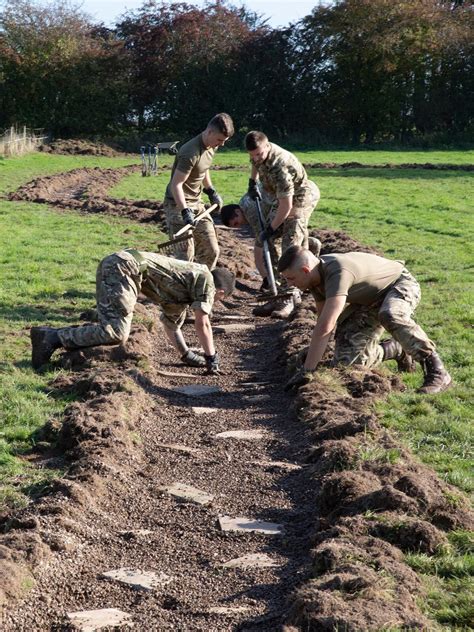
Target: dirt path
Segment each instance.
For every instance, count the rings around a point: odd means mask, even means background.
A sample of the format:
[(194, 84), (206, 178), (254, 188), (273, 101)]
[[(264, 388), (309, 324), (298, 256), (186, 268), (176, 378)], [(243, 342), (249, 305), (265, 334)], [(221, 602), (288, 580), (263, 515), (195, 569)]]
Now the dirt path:
[[(132, 615), (137, 630), (266, 630), (277, 629), (283, 622), (288, 595), (308, 574), (309, 527), (314, 521), (314, 502), (306, 468), (295, 467), (304, 463), (309, 443), (290, 410), (292, 401), (278, 386), (284, 377), (278, 360), (279, 334), (283, 324), (254, 323), (247, 293), (238, 292), (237, 298), (240, 332), (215, 334), (226, 373), (222, 378), (200, 377), (188, 370), (191, 380), (162, 378), (154, 372), (134, 375), (150, 398), (151, 408), (141, 415), (136, 429), (138, 439), (122, 471), (107, 477), (90, 502), (82, 500), (83, 515), (76, 511), (67, 542), (36, 575), (36, 584), (26, 599), (11, 610), (5, 623), (7, 630), (63, 630), (66, 612), (111, 607), (118, 608)], [(146, 594), (100, 578), (101, 573), (122, 567), (167, 573), (171, 583)], [(223, 533), (218, 524), (219, 515), (240, 516), (282, 524), (283, 534)], [(188, 484), (215, 496), (208, 506), (180, 501), (159, 490), (175, 482)], [(270, 557), (274, 567), (241, 569), (221, 568), (224, 562), (252, 553), (262, 553)], [(218, 385), (222, 392), (201, 397), (190, 397), (171, 391), (172, 386), (186, 383)], [(160, 346), (154, 361), (161, 371), (182, 371), (167, 349)], [(247, 439), (215, 438), (216, 434), (231, 430), (259, 431), (261, 438)], [(225, 308), (215, 314), (214, 327), (232, 325)], [(179, 443), (193, 450), (190, 454), (162, 445)], [(68, 526), (67, 509), (55, 526), (62, 531)], [(198, 415), (193, 406), (213, 408)], [(216, 607), (225, 607), (229, 612), (210, 613)], [(192, 326), (188, 324), (186, 333), (192, 336)]]

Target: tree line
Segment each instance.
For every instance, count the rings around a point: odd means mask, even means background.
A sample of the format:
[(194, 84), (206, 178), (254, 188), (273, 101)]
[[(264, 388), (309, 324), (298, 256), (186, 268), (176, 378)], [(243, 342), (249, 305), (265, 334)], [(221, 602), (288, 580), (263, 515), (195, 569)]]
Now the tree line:
[(5, 0), (0, 16), (0, 128), (15, 124), (46, 128), (56, 136), (101, 135), (154, 132), (162, 137), (178, 134), (182, 137), (199, 131), (207, 120), (218, 111), (230, 112), (241, 134), (252, 128), (262, 129), (274, 137), (321, 143), (358, 144), (392, 141), (406, 143), (422, 139), (442, 142), (474, 139), (474, 13), (471, 2), (428, 0), (337, 0), (329, 5), (317, 5), (308, 16), (284, 29), (270, 28), (263, 17), (249, 10), (216, 0), (200, 8), (187, 4), (145, 0), (141, 7), (118, 18), (112, 29), (97, 23), (66, 0), (40, 4), (27, 0)]

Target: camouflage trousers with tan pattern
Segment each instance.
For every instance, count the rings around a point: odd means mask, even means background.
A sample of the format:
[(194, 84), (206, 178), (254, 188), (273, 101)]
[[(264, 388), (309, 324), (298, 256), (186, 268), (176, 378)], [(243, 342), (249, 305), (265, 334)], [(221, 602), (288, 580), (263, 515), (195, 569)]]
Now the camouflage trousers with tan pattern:
[(98, 267), (96, 275), (96, 294), (98, 318), (98, 324), (92, 324), (75, 327), (69, 327), (58, 330), (59, 339), (64, 347), (70, 349), (102, 345), (114, 345), (123, 343), (127, 340), (130, 333), (134, 309), (138, 296), (137, 286), (140, 277), (139, 266), (130, 253), (123, 252), (119, 254), (113, 254), (102, 260)]
[[(175, 258), (207, 265), (209, 270), (213, 270), (216, 266), (219, 255), (219, 247), (214, 223), (210, 217), (206, 217), (198, 222), (194, 228), (192, 238), (175, 246), (174, 254)], [(170, 240), (185, 225), (176, 206), (165, 201), (164, 208), (168, 233)], [(205, 210), (205, 206), (201, 203), (190, 206), (196, 214)]]
[(420, 300), (421, 295), (420, 286), (414, 277), (405, 268), (398, 279), (389, 289), (378, 304), (373, 306), (349, 305), (341, 316), (335, 332), (335, 348), (333, 364), (354, 365), (361, 365), (369, 368), (377, 365), (384, 359), (384, 353), (379, 341), (385, 330), (417, 361), (423, 360), (434, 351), (436, 347), (423, 330), (413, 319), (413, 314)]

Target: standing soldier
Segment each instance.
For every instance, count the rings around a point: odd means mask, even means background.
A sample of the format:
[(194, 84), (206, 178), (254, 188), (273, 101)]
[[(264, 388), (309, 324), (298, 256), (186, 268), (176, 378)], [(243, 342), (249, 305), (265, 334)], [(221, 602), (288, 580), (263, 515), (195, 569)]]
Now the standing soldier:
[[(322, 359), (330, 338), (335, 330), (335, 347), (333, 364), (358, 365), (370, 368), (385, 360), (396, 359), (399, 370), (414, 371), (414, 360), (420, 362), (424, 373), (424, 381), (418, 393), (433, 394), (446, 390), (451, 384), (451, 378), (437, 353), (435, 344), (413, 319), (413, 313), (420, 300), (421, 293), (419, 284), (404, 266), (403, 262), (391, 260), (372, 254), (357, 252), (325, 255), (318, 258), (302, 247), (293, 246), (284, 253), (278, 264), (278, 269), (290, 284), (302, 290), (309, 290), (315, 299), (318, 316), (303, 367), (288, 383), (286, 389), (295, 388), (308, 382)], [(392, 338), (380, 342), (384, 329), (391, 334)]]
[(223, 145), (235, 132), (231, 117), (225, 113), (220, 113), (212, 118), (203, 132), (183, 145), (179, 150), (172, 168), (171, 179), (166, 190), (164, 205), (168, 232), (171, 239), (178, 230), (188, 223), (195, 226), (192, 239), (188, 241), (186, 246), (181, 245), (174, 251), (177, 258), (204, 264), (211, 270), (215, 267), (219, 254), (219, 248), (215, 228), (212, 220), (209, 216), (195, 223), (195, 214), (205, 209), (201, 199), (201, 190), (207, 195), (211, 203), (222, 207), (222, 199), (212, 185), (209, 170), (216, 150)]
[[(282, 236), (282, 251), (293, 245), (308, 247), (308, 221), (320, 198), (320, 193), (316, 184), (309, 180), (302, 164), (293, 154), (270, 142), (265, 134), (259, 131), (251, 131), (246, 135), (245, 143), (252, 165), (248, 194), (254, 199), (259, 195), (258, 179), (264, 191), (274, 197), (276, 202), (270, 214), (266, 228), (259, 236), (259, 243), (269, 239), (280, 229)], [(299, 292), (294, 292), (288, 298), (262, 306), (261, 310), (271, 314), (276, 318), (285, 318), (291, 314), (296, 303), (300, 301)]]
[[(100, 345), (116, 345), (125, 343), (129, 336), (135, 305), (140, 292), (161, 307), (162, 312), (160, 318), (167, 336), (185, 364), (195, 367), (206, 367), (208, 373), (218, 374), (219, 370), (219, 360), (214, 346), (212, 329), (209, 318), (214, 301), (231, 294), (235, 286), (235, 277), (228, 269), (216, 268), (211, 273), (205, 265), (179, 260), (153, 253), (128, 249), (113, 254), (100, 261), (96, 276), (96, 297), (99, 323), (58, 329), (47, 327), (33, 327), (30, 333), (32, 344), (32, 364), (36, 370), (49, 361), (55, 349), (63, 347), (69, 350)], [(204, 356), (189, 349), (181, 331), (188, 306), (195, 312), (195, 328), (200, 343), (204, 351)]]

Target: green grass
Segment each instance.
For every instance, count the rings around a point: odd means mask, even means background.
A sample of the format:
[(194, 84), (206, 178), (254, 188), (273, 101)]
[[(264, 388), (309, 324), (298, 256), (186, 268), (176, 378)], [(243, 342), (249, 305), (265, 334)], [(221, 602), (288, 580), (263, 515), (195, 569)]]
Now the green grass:
[[(473, 370), (472, 351), (473, 255), (474, 231), (472, 217), (473, 175), (459, 171), (336, 169), (309, 172), (322, 191), (321, 201), (313, 217), (312, 227), (344, 230), (360, 241), (378, 248), (390, 257), (403, 259), (422, 284), (423, 297), (416, 318), (434, 340), (455, 381), (455, 388), (438, 396), (426, 397), (414, 393), (421, 380), (421, 373), (406, 376), (407, 391), (393, 395), (377, 406), (384, 424), (445, 479), (467, 494), (474, 489), (472, 458), (472, 394)], [(0, 329), (5, 351), (0, 378), (2, 397), (0, 410), (4, 420), (0, 441), (0, 471), (10, 484), (4, 488), (20, 495), (31, 487), (34, 476), (16, 455), (35, 442), (35, 432), (49, 416), (60, 415), (65, 403), (48, 396), (47, 383), (52, 374), (36, 375), (29, 367), (28, 327), (38, 323), (75, 323), (81, 310), (93, 303), (95, 265), (101, 257), (123, 246), (154, 247), (158, 234), (124, 220), (58, 213), (34, 204), (0, 202), (0, 255), (5, 278), (0, 295), (2, 299)], [(413, 555), (408, 561), (426, 577), (429, 593), (424, 606), (429, 615), (446, 629), (468, 630), (469, 595), (472, 567), (464, 534), (450, 534), (451, 548), (430, 559)], [(110, 166), (128, 164), (130, 159), (81, 158), (34, 154), (20, 160), (0, 161), (0, 191), (7, 191), (40, 174), (60, 171), (85, 165)], [(297, 152), (304, 162), (336, 162), (359, 161), (368, 164), (422, 162), (474, 163), (474, 152), (439, 151), (431, 152), (311, 152)], [(236, 202), (248, 187), (247, 154), (233, 150), (217, 153), (216, 164), (242, 165), (241, 171), (213, 171), (211, 180), (227, 202)], [(143, 178), (137, 174), (126, 178), (109, 193), (114, 196), (133, 199), (162, 198), (170, 173), (162, 172), (157, 177)], [(172, 157), (160, 158), (160, 165), (171, 164)], [(452, 503), (457, 502), (457, 494), (452, 493)]]

